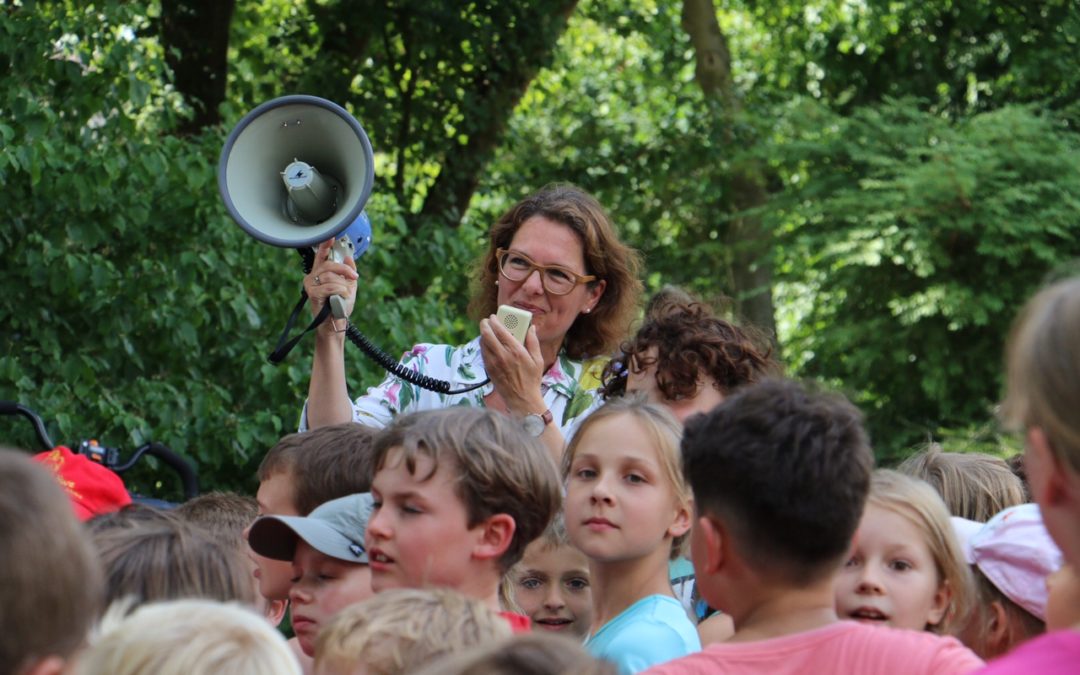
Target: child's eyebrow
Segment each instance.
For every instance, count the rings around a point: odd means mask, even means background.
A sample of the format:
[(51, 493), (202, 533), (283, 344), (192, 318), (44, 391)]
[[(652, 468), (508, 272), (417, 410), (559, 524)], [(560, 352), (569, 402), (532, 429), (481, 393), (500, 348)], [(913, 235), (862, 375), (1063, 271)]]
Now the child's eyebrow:
[(623, 463), (627, 466), (635, 468), (639, 468), (651, 473), (657, 473), (660, 469), (659, 463), (651, 459), (636, 457), (621, 457)]
[(389, 494), (390, 495), (385, 494), (381, 495), (385, 498), (388, 497), (398, 501), (414, 499), (412, 500), (426, 501), (426, 500), (423, 494), (414, 490), (409, 489), (409, 490), (396, 491)]

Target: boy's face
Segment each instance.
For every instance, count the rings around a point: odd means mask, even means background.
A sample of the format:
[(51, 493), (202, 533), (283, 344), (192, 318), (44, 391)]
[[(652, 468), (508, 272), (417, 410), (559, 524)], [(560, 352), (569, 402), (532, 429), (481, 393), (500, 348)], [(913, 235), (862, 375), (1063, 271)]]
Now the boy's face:
[[(256, 497), (260, 515), (273, 515), (296, 516), (300, 515), (294, 505), (292, 479), (292, 472), (283, 472), (272, 475), (261, 482)], [(254, 553), (249, 546), (248, 555), (255, 565), (254, 575), (258, 582), (259, 593), (269, 600), (283, 600), (288, 598), (292, 573), (292, 564), (287, 561), (281, 561), (263, 557)], [(243, 535), (246, 541), (248, 536), (250, 525)]]
[(514, 597), (519, 606), (531, 618), (535, 630), (545, 630), (583, 637), (587, 634), (591, 623), (592, 608), (587, 557), (573, 546), (553, 546), (541, 539), (533, 542), (527, 548), (522, 561), (515, 569), (514, 584)]
[(949, 595), (939, 577), (933, 555), (920, 528), (900, 513), (868, 503), (856, 534), (853, 552), (836, 580), (836, 610), (839, 618), (922, 631), (944, 619), (948, 605)]
[(409, 474), (399, 448), (390, 449), (383, 466), (374, 476), (371, 492), (375, 507), (367, 525), (366, 541), (372, 574), (372, 585), (376, 593), (391, 588), (421, 588), (427, 586), (449, 587), (465, 591), (485, 581), (477, 575), (478, 568), (473, 553), (483, 531), (482, 523), (469, 529), (466, 507), (454, 489), (456, 469), (450, 462), (444, 459), (435, 473), (425, 480), (416, 478), (428, 475), (434, 464), (430, 457), (417, 457), (415, 475)]
[(633, 367), (629, 370), (626, 388), (628, 392), (643, 393), (649, 402), (666, 407), (681, 422), (696, 414), (710, 411), (724, 401), (724, 396), (717, 387), (714, 378), (706, 376), (699, 376), (698, 387), (693, 396), (679, 399), (670, 399), (666, 397), (656, 380), (657, 365), (656, 361), (658, 350), (654, 345), (644, 352), (642, 360), (650, 363), (643, 368)]
[(371, 571), (367, 565), (339, 560), (319, 552), (300, 539), (291, 566), (293, 576), (289, 594), (292, 610), (292, 626), (301, 647), (306, 655), (313, 656), (315, 639), (320, 628), (324, 625), (338, 612), (348, 606), (362, 601), (372, 596)]

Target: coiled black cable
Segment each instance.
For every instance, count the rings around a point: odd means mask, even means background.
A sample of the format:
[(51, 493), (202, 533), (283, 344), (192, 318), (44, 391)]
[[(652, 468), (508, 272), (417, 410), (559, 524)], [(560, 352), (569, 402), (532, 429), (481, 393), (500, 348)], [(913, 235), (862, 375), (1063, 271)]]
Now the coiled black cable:
[[(387, 372), (398, 378), (427, 390), (446, 395), (460, 395), (480, 388), (491, 382), (489, 377), (481, 382), (456, 390), (450, 390), (451, 384), (446, 381), (430, 377), (408, 369), (397, 360), (375, 345), (349, 320), (345, 333), (351, 342), (356, 346), (368, 357)], [(314, 252), (311, 248), (297, 249), (302, 256), (305, 274), (310, 274), (314, 263)]]

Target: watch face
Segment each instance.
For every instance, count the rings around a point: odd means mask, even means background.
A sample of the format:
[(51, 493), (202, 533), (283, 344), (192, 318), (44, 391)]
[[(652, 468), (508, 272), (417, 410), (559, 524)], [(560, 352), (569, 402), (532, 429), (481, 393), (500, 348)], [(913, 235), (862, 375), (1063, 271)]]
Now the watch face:
[(523, 429), (529, 436), (538, 437), (543, 433), (545, 425), (543, 418), (539, 415), (533, 414), (529, 414), (523, 418)]

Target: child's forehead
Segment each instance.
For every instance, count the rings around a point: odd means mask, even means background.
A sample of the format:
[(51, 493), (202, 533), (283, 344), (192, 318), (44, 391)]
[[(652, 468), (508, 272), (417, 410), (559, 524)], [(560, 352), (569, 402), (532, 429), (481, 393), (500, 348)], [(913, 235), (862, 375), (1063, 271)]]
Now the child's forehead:
[(447, 483), (456, 482), (460, 477), (460, 472), (455, 462), (449, 457), (433, 457), (423, 452), (408, 450), (400, 446), (394, 446), (387, 451), (374, 474), (372, 483), (373, 489), (382, 490), (391, 488), (406, 489), (421, 492), (438, 489)]
[(262, 513), (284, 515), (298, 515), (295, 503), (295, 477), (292, 469), (285, 471), (276, 472), (268, 476), (261, 481), (257, 490), (256, 497), (257, 503)]
[(595, 461), (657, 465), (661, 462), (661, 451), (650, 430), (635, 417), (631, 415), (620, 414), (604, 420), (586, 431), (576, 448), (572, 458), (572, 462)]
[(533, 541), (529, 544), (523, 557), (523, 565), (527, 567), (542, 567), (557, 568), (561, 570), (572, 568), (587, 568), (587, 559), (583, 553), (571, 544), (554, 544), (542, 538)]
[(932, 555), (927, 534), (916, 520), (901, 510), (868, 502), (863, 519), (856, 533), (853, 543), (858, 547), (867, 547), (897, 549), (910, 549), (916, 551), (924, 551)]

